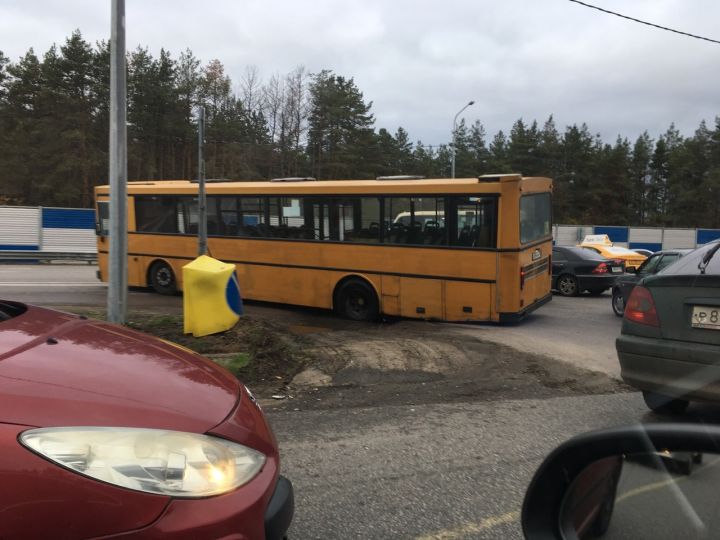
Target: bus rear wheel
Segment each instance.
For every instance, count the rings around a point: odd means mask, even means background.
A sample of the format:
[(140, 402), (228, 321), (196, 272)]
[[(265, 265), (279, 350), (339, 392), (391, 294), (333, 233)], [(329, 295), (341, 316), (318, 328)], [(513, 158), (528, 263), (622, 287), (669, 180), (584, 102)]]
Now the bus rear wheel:
[(154, 291), (160, 294), (167, 295), (171, 295), (176, 293), (177, 289), (176, 279), (173, 271), (169, 264), (163, 261), (157, 261), (150, 267), (149, 277), (150, 284)]
[(377, 296), (374, 290), (366, 283), (358, 279), (351, 279), (343, 284), (337, 292), (335, 308), (338, 313), (346, 318), (357, 321), (373, 321), (377, 319), (379, 315), (379, 304)]

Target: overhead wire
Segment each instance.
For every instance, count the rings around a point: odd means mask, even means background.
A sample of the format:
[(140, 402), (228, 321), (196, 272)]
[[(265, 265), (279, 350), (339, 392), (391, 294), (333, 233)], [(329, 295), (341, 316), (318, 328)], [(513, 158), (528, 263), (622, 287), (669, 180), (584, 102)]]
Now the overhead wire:
[(709, 38), (689, 33), (656, 24), (628, 16), (615, 12), (577, 0), (568, 0), (571, 2), (593, 9), (612, 15), (645, 25), (696, 39), (702, 40), (717, 44), (720, 44), (719, 40)]

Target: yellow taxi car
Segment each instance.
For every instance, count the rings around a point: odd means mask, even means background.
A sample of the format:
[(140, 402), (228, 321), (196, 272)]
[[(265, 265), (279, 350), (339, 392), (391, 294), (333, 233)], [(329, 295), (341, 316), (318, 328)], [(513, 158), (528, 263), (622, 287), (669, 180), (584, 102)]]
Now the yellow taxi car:
[(624, 247), (618, 246), (614, 246), (612, 242), (606, 234), (600, 235), (587, 235), (578, 246), (591, 249), (609, 259), (624, 263), (626, 268), (632, 268), (636, 270), (647, 258), (643, 255)]

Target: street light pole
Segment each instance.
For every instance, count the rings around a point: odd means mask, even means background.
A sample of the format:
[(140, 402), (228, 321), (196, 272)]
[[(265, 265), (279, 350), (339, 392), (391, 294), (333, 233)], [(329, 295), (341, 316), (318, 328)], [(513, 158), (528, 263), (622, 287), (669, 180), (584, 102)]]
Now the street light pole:
[(205, 109), (201, 106), (198, 113), (198, 215), (198, 255), (207, 255), (207, 204), (205, 180), (205, 166), (203, 153), (204, 145), (205, 113)]
[(457, 120), (458, 116), (467, 108), (475, 103), (474, 101), (470, 101), (456, 114), (453, 121), (452, 142), (452, 150), (451, 173), (451, 178), (455, 178), (455, 172), (456, 150), (456, 140)]
[(127, 309), (127, 178), (126, 115), (125, 0), (112, 0), (110, 62), (110, 111), (109, 134), (109, 175), (110, 193), (109, 216), (110, 225), (109, 232), (107, 315), (108, 321), (121, 324), (125, 322)]

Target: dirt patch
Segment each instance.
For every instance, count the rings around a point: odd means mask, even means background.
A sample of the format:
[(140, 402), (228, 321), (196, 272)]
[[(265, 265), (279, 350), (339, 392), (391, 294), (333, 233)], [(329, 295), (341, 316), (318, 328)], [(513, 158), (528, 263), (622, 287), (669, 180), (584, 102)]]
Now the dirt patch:
[[(245, 316), (230, 332), (198, 338), (183, 334), (182, 316), (138, 313), (129, 314), (128, 326), (180, 344), (208, 356), (226, 367), (252, 388), (266, 407), (294, 409), (349, 407), (385, 404), (409, 404), (535, 398), (622, 392), (632, 390), (621, 382), (602, 373), (583, 369), (572, 364), (543, 356), (519, 351), (504, 345), (483, 341), (469, 332), (451, 324), (395, 321), (380, 324), (306, 325), (291, 321)], [(102, 313), (85, 311), (86, 315), (102, 317)]]
[(266, 402), (269, 407), (290, 408), (326, 408), (364, 406), (381, 403), (396, 404), (413, 404), (439, 402), (536, 398), (609, 393), (632, 391), (625, 384), (603, 373), (588, 370), (545, 356), (518, 351), (508, 346), (483, 341), (470, 335), (467, 331), (457, 332), (453, 325), (430, 323), (424, 325), (400, 321), (395, 323), (362, 328), (356, 331), (343, 330), (309, 336), (309, 364), (328, 376), (332, 382), (309, 386), (291, 385), (285, 389), (290, 399), (280, 403)]

